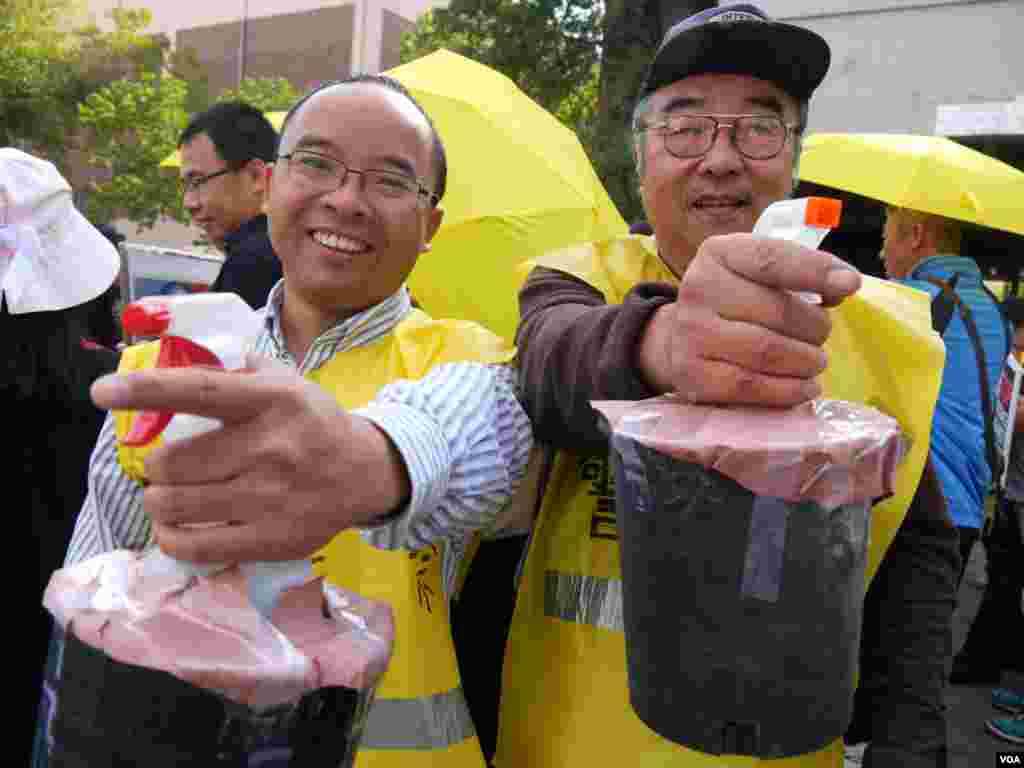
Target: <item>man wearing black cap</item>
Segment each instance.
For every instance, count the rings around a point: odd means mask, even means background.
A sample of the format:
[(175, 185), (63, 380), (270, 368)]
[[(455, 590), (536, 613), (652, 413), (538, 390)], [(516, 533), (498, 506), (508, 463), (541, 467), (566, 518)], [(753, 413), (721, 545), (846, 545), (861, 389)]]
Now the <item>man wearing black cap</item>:
[[(505, 658), (496, 767), (573, 768), (586, 765), (705, 766), (761, 765), (756, 723), (724, 723), (720, 750), (696, 750), (660, 738), (631, 711), (627, 687), (614, 483), (608, 460), (608, 443), (589, 404), (593, 400), (638, 400), (673, 391), (695, 403), (791, 406), (818, 396), (831, 322), (828, 311), (860, 288), (861, 275), (834, 256), (789, 242), (752, 237), (753, 224), (769, 204), (791, 196), (810, 97), (828, 70), (830, 51), (824, 39), (809, 30), (771, 20), (753, 4), (734, 4), (706, 10), (671, 27), (657, 51), (634, 108), (635, 156), (644, 206), (655, 235), (578, 246), (537, 260), (520, 294), (519, 358), (521, 387), (537, 440), (550, 448), (532, 539), (524, 564)], [(924, 748), (901, 750), (889, 733), (875, 733), (875, 765), (944, 766), (946, 730), (939, 691), (907, 691), (896, 706), (908, 712), (920, 698), (927, 722)], [(774, 768), (840, 767), (843, 747), (837, 732), (831, 744), (812, 752), (769, 761)], [(931, 470), (925, 472), (912, 507), (944, 511)], [(945, 520), (949, 535), (941, 542), (942, 577), (956, 565), (955, 534)], [(920, 662), (938, 666), (938, 680), (950, 649), (944, 647)], [(701, 716), (702, 701), (679, 701), (680, 716)], [(822, 304), (803, 302), (791, 291), (817, 292)], [(882, 717), (896, 711), (880, 704)], [(683, 656), (682, 665), (702, 660)], [(722, 759), (724, 753), (751, 757)]]

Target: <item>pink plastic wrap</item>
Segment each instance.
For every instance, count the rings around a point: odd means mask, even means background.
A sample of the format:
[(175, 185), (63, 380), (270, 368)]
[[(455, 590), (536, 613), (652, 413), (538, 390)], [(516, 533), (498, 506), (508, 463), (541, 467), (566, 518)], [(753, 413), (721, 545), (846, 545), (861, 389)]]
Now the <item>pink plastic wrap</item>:
[(907, 448), (897, 421), (873, 408), (845, 401), (820, 399), (788, 409), (744, 407), (721, 407), (688, 404), (670, 394), (642, 401), (597, 401), (592, 403), (616, 432), (674, 458), (716, 470), (756, 494), (792, 501), (814, 501), (826, 509), (886, 497), (893, 492), (896, 470)]
[(296, 701), (307, 692), (331, 686), (371, 691), (387, 666), (395, 634), (390, 606), (361, 598), (317, 579), (283, 592), (268, 622), (250, 603), (244, 575), (234, 566), (209, 576), (183, 575), (180, 570), (160, 568), (161, 552), (152, 549), (149, 553), (113, 551), (54, 573), (44, 595), (44, 604), (66, 630), (117, 661), (167, 672), (185, 681), (257, 710)]

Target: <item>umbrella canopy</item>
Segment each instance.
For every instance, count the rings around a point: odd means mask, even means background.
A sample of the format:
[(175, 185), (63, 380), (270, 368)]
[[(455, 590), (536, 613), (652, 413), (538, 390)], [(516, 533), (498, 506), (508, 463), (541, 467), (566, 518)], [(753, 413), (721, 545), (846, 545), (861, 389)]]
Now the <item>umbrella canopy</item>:
[[(598, 240), (625, 234), (629, 229), (603, 187), (575, 133), (522, 92), (510, 79), (494, 70), (445, 49), (385, 72), (405, 85), (431, 117), (445, 145), (448, 165), (447, 187), (442, 205), (445, 215), (430, 252), (422, 254), (408, 282), (416, 302), (434, 316), (473, 320), (510, 339), (514, 335), (518, 315), (516, 294), (521, 281), (515, 266), (548, 251), (587, 240)], [(170, 156), (163, 165), (177, 166), (176, 156)], [(282, 113), (267, 113), (272, 122), (283, 117)]]
[(441, 50), (387, 72), (410, 89), (434, 122), (446, 146), (449, 167), (448, 184), (444, 201), (445, 217), (430, 252), (422, 255), (408, 282), (415, 298), (433, 315), (472, 319), (511, 339), (518, 317), (516, 294), (521, 280), (515, 268), (519, 263), (553, 249), (588, 240), (602, 239), (627, 233), (628, 227), (608, 196), (575, 133), (534, 102), (506, 76), (462, 56)]
[(1021, 203), (1024, 199), (1024, 173), (1004, 163), (946, 138), (916, 135), (835, 133), (809, 135), (804, 142), (799, 168), (800, 179), (851, 192), (896, 206), (922, 211), (1001, 230), (1024, 234), (1024, 217), (1021, 213)]

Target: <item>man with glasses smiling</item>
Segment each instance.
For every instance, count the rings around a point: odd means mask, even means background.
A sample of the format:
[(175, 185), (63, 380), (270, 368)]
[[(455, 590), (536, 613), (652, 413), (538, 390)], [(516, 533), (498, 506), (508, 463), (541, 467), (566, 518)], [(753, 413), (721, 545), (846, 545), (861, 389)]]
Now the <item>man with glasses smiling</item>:
[(270, 290), (282, 276), (281, 266), (267, 235), (267, 219), (263, 212), (267, 186), (267, 167), (273, 162), (277, 146), (277, 133), (264, 115), (254, 107), (241, 102), (225, 102), (217, 104), (192, 118), (180, 136), (178, 145), (181, 160), (179, 181), (184, 206), (194, 224), (202, 229), (210, 242), (225, 254), (225, 262), (210, 290), (237, 293), (254, 309), (265, 305)]
[[(643, 205), (655, 235), (581, 245), (537, 259), (521, 291), (517, 341), (521, 391), (538, 440), (548, 449), (547, 480), (522, 573), (504, 663), (496, 767), (569, 768), (594, 765), (710, 767), (723, 765), (835, 768), (843, 763), (841, 739), (813, 753), (782, 759), (758, 758), (757, 723), (709, 723), (700, 700), (678, 702), (679, 718), (696, 718), (723, 754), (711, 754), (663, 740), (631, 711), (627, 682), (614, 481), (608, 462), (608, 442), (589, 403), (596, 400), (640, 400), (671, 391), (692, 403), (792, 406), (818, 396), (831, 322), (827, 311), (858, 290), (862, 279), (854, 269), (828, 253), (750, 234), (759, 215), (772, 203), (792, 195), (809, 99), (828, 71), (829, 45), (813, 31), (774, 21), (752, 4), (727, 4), (695, 14), (669, 29), (653, 58), (633, 113), (636, 164)], [(877, 702), (873, 749), (867, 756), (877, 766), (945, 765), (945, 726), (941, 682), (949, 635), (951, 569), (956, 559), (954, 532), (945, 518), (925, 557), (908, 556), (900, 535), (886, 558), (921, 572), (905, 576), (915, 593), (888, 577), (891, 597), (885, 628), (898, 627), (881, 649), (910, 664), (889, 668), (892, 695)], [(932, 472), (926, 471), (911, 509), (945, 510)], [(804, 302), (793, 291), (819, 293), (822, 304)], [(703, 664), (700, 658), (683, 658), (681, 664)], [(933, 611), (923, 620), (918, 605)]]
[[(484, 761), (462, 691), (450, 631), (447, 600), (468, 534), (493, 522), (524, 475), (532, 441), (529, 422), (517, 399), (515, 374), (506, 364), (514, 353), (503, 340), (471, 322), (434, 320), (412, 307), (405, 281), (441, 223), (447, 170), (444, 147), (427, 115), (398, 81), (380, 76), (362, 76), (316, 89), (291, 109), (282, 128), (280, 154), (267, 176), (269, 235), (285, 273), (266, 304), (264, 327), (245, 375), (197, 369), (151, 369), (153, 354), (144, 347), (126, 349), (120, 375), (98, 382), (92, 396), (104, 409), (184, 411), (220, 419), (223, 428), (180, 443), (138, 450), (119, 444), (134, 417), (107, 418), (91, 462), (89, 491), (67, 558), (72, 563), (114, 547), (140, 549), (155, 539), (168, 554), (191, 562), (238, 562), (313, 558), (317, 572), (348, 590), (390, 603), (395, 615), (394, 653), (368, 715), (357, 764), (369, 768), (433, 766), (482, 768)], [(230, 520), (231, 526), (195, 527), (189, 524)]]

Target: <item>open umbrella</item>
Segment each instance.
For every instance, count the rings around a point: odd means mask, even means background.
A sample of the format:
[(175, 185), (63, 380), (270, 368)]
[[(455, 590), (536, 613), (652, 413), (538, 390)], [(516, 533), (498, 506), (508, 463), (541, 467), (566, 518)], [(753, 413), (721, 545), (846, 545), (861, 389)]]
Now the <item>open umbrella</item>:
[(627, 233), (627, 226), (609, 198), (575, 133), (523, 93), (510, 79), (492, 69), (444, 49), (389, 71), (415, 95), (436, 125), (447, 149), (449, 168), (448, 186), (443, 203), (446, 215), (429, 253), (422, 255), (409, 280), (413, 295), (431, 314), (476, 320), (510, 339), (518, 318), (516, 291), (521, 281), (515, 265), (553, 249), (588, 240), (601, 239)]
[(1024, 172), (946, 138), (914, 135), (888, 134), (825, 133), (810, 135), (804, 142), (799, 168), (800, 178), (895, 205), (1024, 235), (1024, 218), (1021, 207), (1024, 196)]
[[(448, 165), (447, 187), (442, 205), (446, 215), (429, 252), (422, 255), (408, 282), (417, 302), (434, 316), (474, 320), (511, 339), (518, 319), (516, 293), (521, 281), (515, 266), (548, 251), (579, 242), (626, 234), (628, 227), (603, 187), (575, 133), (531, 99), (503, 74), (452, 52), (443, 49), (386, 72), (407, 87), (431, 117), (445, 145)], [(162, 164), (178, 165), (175, 155)], [(267, 113), (272, 122), (281, 113)]]

